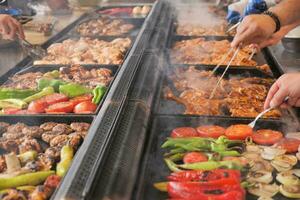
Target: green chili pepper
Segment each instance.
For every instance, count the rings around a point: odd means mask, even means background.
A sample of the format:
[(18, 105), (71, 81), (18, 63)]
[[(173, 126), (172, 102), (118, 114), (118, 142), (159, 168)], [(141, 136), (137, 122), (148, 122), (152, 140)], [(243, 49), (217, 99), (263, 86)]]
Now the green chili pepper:
[(93, 97), (92, 102), (95, 104), (99, 104), (106, 91), (106, 87), (100, 85), (98, 86), (97, 87), (93, 89)]
[(28, 103), (41, 98), (45, 96), (53, 94), (55, 92), (53, 88), (54, 87), (46, 87), (41, 90), (43, 91), (40, 91), (40, 92), (28, 97), (23, 100)]
[(86, 87), (79, 84), (70, 83), (65, 85), (60, 85), (59, 88), (59, 92), (66, 95), (70, 98), (77, 97), (75, 96), (80, 96), (86, 94), (92, 93), (92, 89), (90, 89)]
[(43, 76), (44, 77), (55, 78), (55, 79), (60, 77), (60, 72), (57, 70), (53, 70), (53, 71), (45, 73)]
[(0, 108), (13, 108), (22, 109), (27, 107), (27, 103), (25, 101), (18, 99), (2, 99), (4, 100), (0, 100)]
[(69, 145), (68, 144), (64, 146), (63, 147), (61, 150), (61, 161), (57, 164), (56, 169), (56, 174), (61, 177), (63, 177), (67, 172), (72, 162), (72, 161), (74, 154), (73, 148)]
[(219, 168), (223, 168), (224, 167), (228, 169), (234, 169), (241, 170), (243, 167), (237, 163), (232, 161), (208, 161), (206, 162), (202, 162), (186, 164), (178, 165), (179, 167), (184, 169), (199, 170), (211, 170)]
[(59, 92), (59, 87), (60, 85), (64, 85), (67, 83), (60, 80), (47, 78), (42, 78), (38, 80), (38, 89), (41, 90), (42, 90), (47, 87), (53, 87), (55, 91), (55, 92)]
[(167, 188), (168, 182), (157, 182), (159, 183), (154, 183), (154, 185), (153, 186), (158, 190), (162, 192), (167, 192)]
[(7, 178), (1, 178), (0, 176), (0, 190), (22, 186), (29, 185), (37, 185), (41, 183), (46, 180), (47, 177), (54, 174), (56, 172), (52, 171), (41, 171), (37, 172), (29, 173), (13, 177)]
[(23, 90), (17, 89), (5, 88), (1, 88), (0, 91), (0, 100), (5, 99), (23, 99), (36, 93), (37, 93), (37, 91), (28, 89)]
[(179, 153), (172, 155), (169, 157), (167, 158), (173, 161), (174, 162), (182, 160), (185, 154), (183, 153)]
[(222, 152), (217, 152), (219, 155), (224, 156), (240, 156), (240, 153), (236, 151), (220, 151)]
[(183, 170), (180, 170), (174, 162), (169, 159), (164, 159), (169, 169), (173, 172), (178, 172)]
[(32, 150), (30, 151), (28, 151), (24, 153), (18, 155), (19, 160), (23, 163), (26, 163), (30, 161), (34, 161), (37, 157), (37, 152)]

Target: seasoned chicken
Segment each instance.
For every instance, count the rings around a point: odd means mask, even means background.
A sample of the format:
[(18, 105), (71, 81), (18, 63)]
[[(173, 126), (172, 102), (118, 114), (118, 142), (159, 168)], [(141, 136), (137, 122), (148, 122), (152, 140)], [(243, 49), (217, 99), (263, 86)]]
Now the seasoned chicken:
[(66, 124), (58, 124), (54, 127), (53, 127), (52, 131), (55, 132), (62, 134), (69, 134), (73, 132), (72, 128), (68, 125)]
[(26, 127), (22, 129), (22, 133), (26, 136), (32, 137), (35, 138), (40, 138), (44, 130), (38, 126), (30, 126)]
[(75, 123), (71, 123), (70, 126), (73, 130), (77, 132), (88, 131), (90, 127), (90, 124), (89, 123), (79, 122), (73, 122)]
[(0, 155), (0, 173), (4, 172), (6, 169), (6, 164), (4, 156)]
[(23, 142), (19, 145), (19, 151), (20, 153), (24, 153), (31, 150), (38, 152), (41, 152), (42, 150), (41, 146), (40, 145), (36, 139), (25, 138)]

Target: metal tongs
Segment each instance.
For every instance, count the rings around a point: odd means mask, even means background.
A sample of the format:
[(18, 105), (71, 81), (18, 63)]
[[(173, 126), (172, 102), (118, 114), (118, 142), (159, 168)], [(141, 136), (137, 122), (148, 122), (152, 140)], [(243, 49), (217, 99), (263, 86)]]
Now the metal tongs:
[(47, 54), (46, 50), (44, 50), (41, 46), (37, 45), (34, 45), (29, 42), (25, 39), (21, 39), (20, 36), (18, 40), (19, 42), (22, 47), (29, 55), (30, 56), (35, 59), (40, 59), (46, 56)]
[(252, 128), (254, 128), (256, 123), (259, 118), (260, 118), (265, 114), (271, 110), (276, 108), (277, 107), (278, 107), (284, 103), (286, 103), (289, 99), (289, 97), (286, 97), (282, 103), (274, 107), (271, 107), (265, 110), (259, 114), (257, 116), (252, 122), (247, 125), (250, 126)]

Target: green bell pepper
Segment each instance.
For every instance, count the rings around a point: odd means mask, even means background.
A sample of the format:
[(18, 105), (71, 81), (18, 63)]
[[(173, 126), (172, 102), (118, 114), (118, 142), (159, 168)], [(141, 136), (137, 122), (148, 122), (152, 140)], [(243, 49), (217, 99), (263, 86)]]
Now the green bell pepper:
[(35, 94), (24, 99), (25, 102), (28, 103), (32, 102), (33, 101), (41, 98), (45, 96), (50, 95), (56, 92), (54, 91), (53, 87), (45, 87), (43, 90), (38, 93)]
[(106, 91), (106, 87), (100, 85), (98, 86), (97, 87), (93, 89), (93, 97), (92, 102), (95, 104), (99, 104)]
[(59, 87), (60, 85), (64, 85), (67, 84), (67, 83), (60, 80), (47, 78), (42, 78), (38, 80), (38, 89), (41, 90), (47, 87), (53, 87), (56, 92), (59, 92)]
[(37, 91), (29, 89), (22, 90), (18, 89), (6, 88), (1, 88), (0, 91), (0, 100), (5, 99), (23, 99), (36, 93), (37, 93)]
[(0, 108), (13, 108), (22, 109), (27, 107), (27, 103), (25, 101), (18, 99), (2, 99), (4, 100), (0, 100)]
[(64, 94), (70, 98), (75, 98), (73, 97), (80, 96), (86, 94), (92, 93), (92, 89), (86, 87), (79, 84), (71, 83), (64, 85), (60, 85), (59, 88), (59, 92), (63, 94)]

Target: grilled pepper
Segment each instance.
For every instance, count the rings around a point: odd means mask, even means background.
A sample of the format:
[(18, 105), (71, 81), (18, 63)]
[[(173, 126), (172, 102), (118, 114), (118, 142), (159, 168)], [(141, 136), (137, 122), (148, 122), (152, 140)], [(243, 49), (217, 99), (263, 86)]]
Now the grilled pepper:
[(2, 99), (4, 100), (0, 100), (0, 108), (11, 108), (22, 109), (27, 107), (27, 103), (25, 101), (18, 99)]
[(51, 78), (55, 78), (53, 79), (59, 78), (60, 74), (61, 73), (57, 70), (53, 70), (53, 71), (45, 73), (43, 76), (44, 77)]
[(60, 85), (64, 85), (67, 83), (60, 80), (47, 78), (42, 78), (38, 80), (38, 89), (41, 90), (47, 87), (53, 87), (55, 91), (55, 92), (59, 92), (59, 87)]
[(27, 163), (29, 161), (34, 161), (37, 157), (37, 152), (32, 150), (30, 151), (28, 151), (24, 153), (18, 155), (19, 160), (23, 163)]
[(54, 91), (53, 87), (46, 87), (44, 88), (40, 91), (40, 92), (28, 97), (23, 100), (28, 103), (41, 98), (45, 96), (50, 95), (56, 92)]
[(73, 148), (69, 145), (68, 144), (64, 146), (63, 147), (61, 150), (61, 159), (59, 163), (57, 165), (56, 170), (56, 174), (61, 177), (63, 177), (67, 172), (72, 162), (72, 161), (74, 154)]
[(37, 185), (43, 182), (49, 176), (55, 173), (54, 171), (41, 171), (37, 172), (29, 173), (13, 177), (7, 178), (1, 178), (0, 176), (0, 190), (22, 186), (29, 185)]
[(24, 90), (15, 89), (5, 88), (1, 88), (0, 91), (0, 100), (5, 99), (23, 99), (36, 93), (37, 93), (37, 91), (28, 89)]
[(59, 92), (66, 95), (70, 98), (75, 98), (73, 97), (80, 96), (86, 94), (92, 93), (92, 89), (90, 89), (86, 87), (79, 84), (70, 83), (65, 85), (60, 85), (59, 88)]
[(99, 104), (106, 91), (106, 87), (100, 85), (98, 86), (97, 87), (93, 89), (93, 97), (92, 102), (95, 104)]

